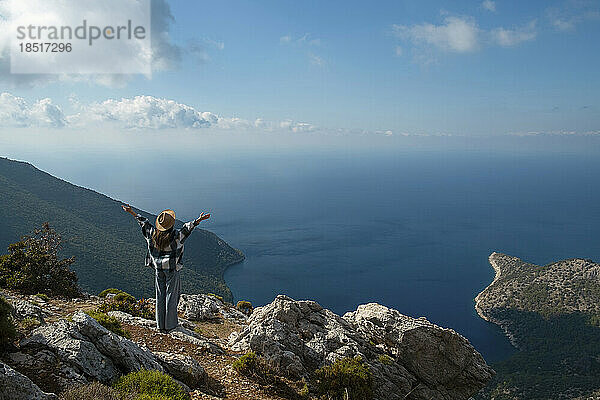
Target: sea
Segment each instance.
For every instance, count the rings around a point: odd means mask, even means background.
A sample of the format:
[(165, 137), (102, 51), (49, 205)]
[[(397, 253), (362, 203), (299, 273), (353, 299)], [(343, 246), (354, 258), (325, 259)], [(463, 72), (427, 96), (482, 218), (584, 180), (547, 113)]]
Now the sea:
[(192, 219), (202, 211), (213, 214), (203, 225), (246, 254), (246, 261), (228, 268), (224, 276), (236, 300), (250, 300), (255, 307), (271, 302), (278, 293), (297, 299), (312, 299), (341, 315), (367, 302), (377, 302), (414, 317), (424, 317), (439, 325), (453, 329), (468, 338), (489, 363), (505, 359), (515, 351), (498, 327), (482, 320), (474, 310), (474, 297), (491, 282), (495, 273), (487, 261), (491, 252), (501, 252), (541, 265), (566, 258), (581, 257), (600, 261), (600, 161), (595, 151), (527, 151), (485, 148), (380, 146), (376, 148), (328, 146), (322, 149), (289, 145), (265, 150), (256, 145), (250, 150), (183, 149), (169, 152), (151, 149), (109, 151), (96, 148), (66, 153), (14, 148), (5, 155), (30, 162), (49, 173), (154, 213), (172, 207), (181, 220)]

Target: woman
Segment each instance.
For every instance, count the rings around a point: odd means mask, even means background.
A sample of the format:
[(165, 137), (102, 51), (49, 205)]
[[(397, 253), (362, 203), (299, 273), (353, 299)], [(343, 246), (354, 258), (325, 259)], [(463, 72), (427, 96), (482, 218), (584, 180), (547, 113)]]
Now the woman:
[(156, 228), (144, 217), (134, 212), (129, 205), (122, 205), (123, 210), (134, 216), (142, 228), (142, 232), (147, 242), (148, 249), (144, 265), (154, 267), (156, 274), (155, 284), (156, 290), (156, 320), (158, 329), (162, 333), (167, 333), (175, 329), (178, 325), (177, 307), (180, 295), (180, 279), (179, 272), (182, 267), (181, 261), (184, 249), (184, 242), (198, 224), (203, 220), (210, 218), (210, 214), (201, 213), (200, 217), (183, 225), (182, 229), (174, 229), (175, 219), (175, 212), (169, 209), (162, 211), (156, 219)]

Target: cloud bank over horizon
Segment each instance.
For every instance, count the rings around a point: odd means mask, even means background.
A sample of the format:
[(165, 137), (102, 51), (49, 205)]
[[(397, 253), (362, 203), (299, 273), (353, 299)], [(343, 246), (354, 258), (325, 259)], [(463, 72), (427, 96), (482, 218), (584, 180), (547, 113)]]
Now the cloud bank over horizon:
[(5, 92), (0, 94), (0, 127), (24, 128), (29, 127), (68, 128), (82, 128), (109, 125), (118, 129), (131, 130), (191, 129), (214, 128), (224, 130), (233, 130), (289, 131), (295, 133), (313, 132), (317, 130), (316, 126), (309, 123), (290, 120), (268, 121), (261, 118), (250, 120), (233, 117), (224, 117), (212, 112), (198, 110), (191, 106), (168, 99), (142, 95), (130, 98), (112, 99), (82, 105), (76, 100), (71, 100), (75, 112), (67, 113), (49, 98), (41, 99), (29, 104), (24, 98)]
[[(343, 136), (361, 136), (370, 135), (387, 136), (454, 137), (479, 136), (475, 135), (452, 134), (441, 132), (432, 133), (422, 132), (399, 132), (395, 133), (391, 130), (375, 130), (324, 128), (310, 123), (285, 119), (277, 121), (267, 120), (262, 118), (246, 119), (235, 117), (226, 117), (210, 111), (201, 111), (192, 106), (169, 99), (145, 95), (140, 95), (128, 98), (112, 99), (84, 104), (73, 98), (70, 99), (73, 111), (65, 112), (62, 107), (48, 97), (31, 102), (7, 92), (2, 92), (0, 96), (0, 128), (31, 128), (74, 129), (109, 128), (124, 131), (156, 131), (173, 129), (186, 130), (205, 130), (267, 133), (320, 134)], [(509, 136), (560, 136), (600, 135), (600, 130), (580, 132), (573, 130), (557, 130), (555, 131), (541, 131), (505, 132)]]

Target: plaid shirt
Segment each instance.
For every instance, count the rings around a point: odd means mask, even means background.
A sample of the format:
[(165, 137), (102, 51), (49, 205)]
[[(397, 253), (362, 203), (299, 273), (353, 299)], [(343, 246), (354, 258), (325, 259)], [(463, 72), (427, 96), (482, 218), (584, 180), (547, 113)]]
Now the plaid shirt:
[(174, 230), (173, 239), (168, 247), (164, 250), (160, 250), (155, 247), (152, 238), (155, 229), (147, 219), (139, 214), (135, 217), (142, 229), (142, 232), (147, 242), (148, 248), (145, 260), (145, 266), (152, 266), (157, 269), (171, 270), (175, 270), (179, 271), (183, 266), (181, 262), (184, 249), (184, 243), (195, 227), (193, 220), (185, 224), (182, 228)]

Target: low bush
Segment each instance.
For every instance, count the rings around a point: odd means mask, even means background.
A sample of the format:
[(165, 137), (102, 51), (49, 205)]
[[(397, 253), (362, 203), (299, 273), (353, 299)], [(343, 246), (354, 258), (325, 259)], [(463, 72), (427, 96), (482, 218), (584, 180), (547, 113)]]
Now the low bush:
[(49, 301), (49, 296), (48, 296), (45, 294), (41, 293), (37, 293), (35, 296), (42, 300), (46, 302)]
[(161, 372), (152, 370), (140, 370), (120, 377), (112, 387), (123, 396), (134, 395), (134, 400), (190, 400), (190, 395), (170, 376)]
[(61, 236), (50, 227), (48, 223), (44, 223), (41, 229), (36, 229), (31, 236), (23, 236), (20, 241), (9, 245), (7, 254), (0, 256), (0, 286), (15, 290), (25, 294), (34, 294), (39, 293), (54, 296), (60, 296), (71, 298), (80, 296), (81, 292), (77, 285), (77, 275), (68, 267), (75, 262), (74, 257), (63, 259), (58, 258), (58, 252), (61, 246)]
[(223, 303), (224, 303), (224, 299), (223, 297), (213, 293), (209, 293), (206, 295), (214, 297), (219, 300)]
[(232, 364), (232, 366), (235, 370), (244, 375), (247, 375), (251, 373), (256, 369), (257, 363), (257, 355), (253, 352), (249, 352), (236, 359)]
[(2, 347), (13, 340), (16, 335), (16, 330), (11, 316), (12, 306), (4, 297), (0, 297), (0, 347)]
[(94, 382), (92, 383), (78, 386), (68, 389), (59, 396), (59, 400), (125, 400), (115, 390), (98, 382)]
[(381, 363), (385, 365), (390, 365), (394, 362), (393, 358), (386, 354), (383, 354), (378, 357), (380, 363)]
[(243, 313), (247, 315), (249, 315), (252, 313), (253, 309), (251, 302), (247, 301), (238, 301), (236, 308)]
[(29, 317), (24, 319), (19, 323), (19, 324), (21, 328), (27, 331), (31, 330), (40, 325), (40, 321), (34, 318)]
[[(107, 289), (100, 294), (100, 297), (106, 297), (106, 294), (110, 293), (114, 293), (117, 291), (115, 296), (111, 299), (106, 300), (103, 304), (98, 307), (98, 311), (106, 313), (110, 311), (121, 311), (139, 317), (152, 320), (155, 318), (154, 307), (148, 300), (144, 299), (136, 300), (135, 297), (125, 292), (115, 289)], [(105, 296), (101, 296), (103, 292)]]
[(136, 298), (128, 293), (124, 292), (120, 292), (115, 295), (113, 300), (119, 302), (123, 302), (127, 303), (134, 304), (137, 302)]
[[(268, 387), (270, 391), (277, 394), (286, 399), (300, 399), (305, 397), (301, 393), (305, 387), (300, 388), (299, 390), (295, 387), (290, 386), (289, 381), (277, 375), (277, 371), (268, 361), (252, 352), (248, 352), (240, 357), (232, 363), (232, 367), (239, 373), (264, 387)], [(308, 393), (308, 386), (306, 390)]]
[(101, 325), (110, 331), (126, 338), (131, 338), (130, 334), (122, 328), (121, 322), (114, 317), (102, 312), (88, 312), (88, 315), (93, 318)]
[(368, 366), (364, 362), (361, 357), (347, 357), (337, 361), (332, 366), (325, 366), (315, 371), (316, 386), (319, 394), (333, 400), (340, 400), (348, 398), (351, 400), (358, 399), (364, 400), (371, 399), (373, 395), (373, 391), (372, 374)]
[(101, 298), (105, 298), (108, 294), (115, 294), (122, 293), (123, 291), (119, 289), (113, 288), (108, 288), (99, 293), (99, 295), (97, 295)]

